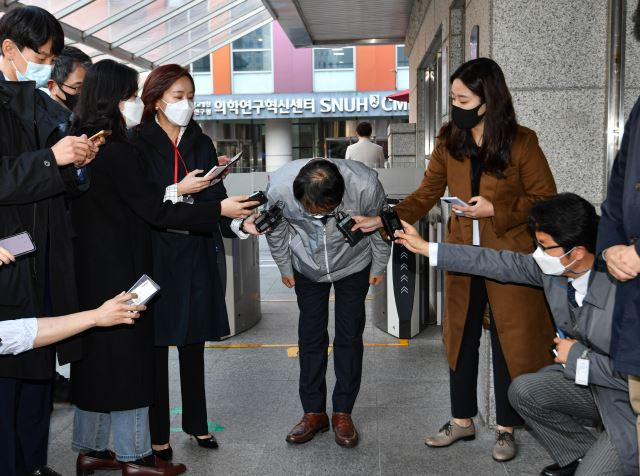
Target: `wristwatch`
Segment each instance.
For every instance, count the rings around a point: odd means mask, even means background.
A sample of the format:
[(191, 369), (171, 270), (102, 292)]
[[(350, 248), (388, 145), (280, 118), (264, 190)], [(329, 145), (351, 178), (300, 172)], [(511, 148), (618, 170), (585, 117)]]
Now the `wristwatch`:
[(246, 234), (247, 233), (244, 228), (244, 223), (246, 219), (246, 218), (241, 220), (239, 227), (239, 231)]

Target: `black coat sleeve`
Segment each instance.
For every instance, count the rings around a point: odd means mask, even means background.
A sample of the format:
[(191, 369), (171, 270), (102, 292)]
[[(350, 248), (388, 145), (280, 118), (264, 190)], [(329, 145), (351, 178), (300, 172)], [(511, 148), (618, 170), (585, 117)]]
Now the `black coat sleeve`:
[(215, 201), (192, 204), (163, 202), (165, 188), (146, 178), (140, 153), (133, 145), (114, 143), (103, 151), (108, 155), (100, 166), (110, 178), (118, 194), (123, 201), (138, 216), (151, 225), (160, 228), (176, 228), (190, 231), (206, 233), (215, 231), (219, 227), (220, 211), (220, 201)]
[(16, 205), (33, 203), (65, 192), (66, 186), (51, 149), (43, 149), (35, 151), (22, 153), (16, 156), (1, 156), (0, 161), (0, 203), (7, 205)]
[[(207, 189), (201, 192), (203, 201), (216, 201), (220, 202), (228, 197), (228, 195), (222, 179), (219, 182), (211, 186)], [(219, 221), (220, 231), (223, 236), (227, 238), (237, 238), (237, 235), (232, 231), (230, 227), (232, 219), (227, 217), (222, 216)], [(205, 136), (208, 143), (209, 156), (208, 159), (209, 165), (207, 170), (210, 170), (214, 165), (218, 165), (218, 159), (217, 152), (210, 138)]]

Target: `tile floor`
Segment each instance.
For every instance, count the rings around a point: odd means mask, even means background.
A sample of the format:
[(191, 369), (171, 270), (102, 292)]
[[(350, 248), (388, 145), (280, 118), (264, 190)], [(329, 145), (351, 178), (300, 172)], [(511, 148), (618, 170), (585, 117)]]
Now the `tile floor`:
[[(297, 308), (294, 294), (280, 283), (278, 271), (265, 249), (261, 256), (262, 319), (257, 326), (225, 342), (211, 344), (279, 344), (283, 347), (253, 348), (209, 348), (205, 354), (208, 415), (220, 445), (219, 451), (201, 449), (181, 431), (179, 379), (176, 352), (173, 348), (170, 355), (171, 400), (173, 411), (171, 443), (174, 449), (174, 461), (186, 463), (190, 475), (507, 475), (536, 475), (551, 459), (527, 431), (516, 432), (521, 454), (509, 463), (497, 463), (490, 457), (494, 433), (477, 420), (478, 436), (473, 442), (459, 442), (451, 447), (437, 450), (427, 448), (423, 442), (426, 435), (437, 430), (449, 417), (448, 373), (439, 327), (429, 327), (406, 346), (366, 346), (362, 386), (353, 416), (361, 435), (361, 443), (355, 449), (345, 449), (336, 445), (330, 432), (322, 434), (303, 446), (290, 446), (285, 441), (285, 435), (302, 414), (297, 392), (298, 358), (288, 356), (287, 346), (297, 343)], [(75, 455), (70, 448), (73, 409), (67, 405), (56, 405), (52, 418), (48, 461), (52, 467), (66, 476), (75, 474)], [(397, 340), (367, 323), (365, 343), (399, 344)], [(334, 378), (331, 357), (327, 377), (328, 389), (333, 388)], [(105, 476), (119, 474), (106, 471)]]

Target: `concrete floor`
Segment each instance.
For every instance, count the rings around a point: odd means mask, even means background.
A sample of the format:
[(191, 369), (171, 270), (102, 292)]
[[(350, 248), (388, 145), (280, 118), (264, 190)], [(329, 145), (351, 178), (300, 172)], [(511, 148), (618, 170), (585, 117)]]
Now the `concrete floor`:
[[(476, 418), (478, 433), (475, 441), (458, 443), (445, 449), (430, 449), (424, 445), (424, 436), (435, 432), (449, 417), (448, 371), (439, 327), (429, 327), (405, 346), (368, 322), (366, 330), (363, 381), (353, 417), (361, 436), (360, 444), (354, 450), (336, 446), (331, 432), (321, 434), (307, 444), (293, 447), (285, 442), (285, 435), (303, 414), (297, 393), (298, 361), (290, 348), (297, 343), (297, 307), (294, 294), (280, 283), (278, 270), (264, 251), (261, 256), (262, 319), (258, 325), (241, 335), (214, 345), (275, 344), (280, 347), (210, 348), (205, 351), (208, 418), (220, 444), (219, 450), (201, 449), (181, 431), (179, 376), (175, 348), (170, 354), (171, 403), (173, 417), (171, 443), (174, 449), (174, 462), (185, 462), (191, 475), (467, 475), (533, 475), (552, 462), (548, 455), (526, 430), (517, 430), (516, 437), (520, 447), (518, 457), (509, 463), (496, 463), (491, 457), (494, 433)], [(49, 451), (49, 465), (66, 476), (75, 474), (75, 455), (70, 449), (73, 409), (67, 405), (57, 405), (52, 416)], [(335, 382), (331, 357), (326, 379), (330, 393)], [(103, 472), (104, 476), (120, 474), (116, 472)], [(330, 321), (330, 336), (334, 326)]]

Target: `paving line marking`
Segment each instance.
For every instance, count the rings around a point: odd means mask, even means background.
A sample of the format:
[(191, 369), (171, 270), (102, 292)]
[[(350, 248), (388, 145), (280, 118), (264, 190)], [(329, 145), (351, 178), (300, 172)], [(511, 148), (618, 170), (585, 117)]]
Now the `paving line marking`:
[[(269, 348), (285, 348), (289, 349), (293, 348), (298, 349), (298, 344), (207, 344), (204, 348), (215, 349), (246, 349)], [(408, 347), (410, 343), (409, 339), (400, 339), (396, 342), (386, 343), (364, 343), (364, 347)], [(333, 348), (330, 344), (329, 349)]]

